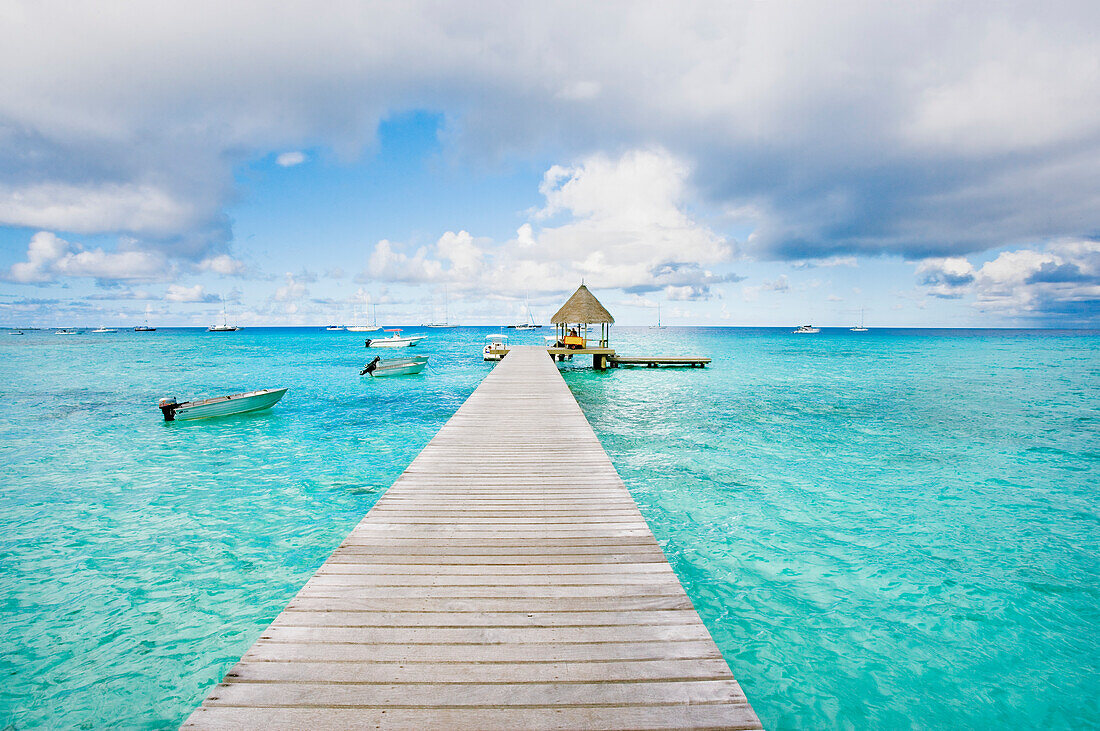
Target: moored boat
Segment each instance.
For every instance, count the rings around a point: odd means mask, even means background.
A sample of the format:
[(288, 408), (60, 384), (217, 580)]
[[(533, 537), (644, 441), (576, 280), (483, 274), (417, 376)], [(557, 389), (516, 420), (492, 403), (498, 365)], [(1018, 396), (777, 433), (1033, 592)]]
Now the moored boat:
[(409, 347), (417, 345), (421, 341), (428, 337), (424, 335), (418, 335), (403, 337), (401, 335), (402, 330), (398, 328), (385, 330), (385, 332), (392, 333), (392, 335), (383, 338), (365, 339), (365, 347), (372, 348), (384, 347), (388, 348)]
[(861, 315), (860, 322), (859, 326), (850, 328), (850, 332), (867, 332), (868, 330), (864, 323), (864, 310), (861, 306)]
[(234, 332), (243, 328), (235, 325), (228, 325), (224, 298), (222, 298), (223, 310), (223, 321), (222, 325), (212, 325), (207, 328), (207, 332)]
[(175, 398), (162, 398), (158, 404), (163, 414), (165, 421), (190, 420), (238, 414), (266, 409), (275, 405), (286, 394), (287, 388), (266, 389), (193, 401), (177, 402)]
[(106, 326), (101, 326), (101, 327), (92, 331), (94, 333), (116, 333), (118, 330), (105, 327)]
[(486, 336), (487, 342), (483, 349), (483, 361), (499, 361), (503, 359), (506, 346), (507, 337), (500, 334), (493, 334)]
[(328, 331), (343, 331), (347, 328), (341, 325), (330, 325), (325, 328), (327, 332)]
[(375, 377), (418, 374), (423, 370), (428, 361), (428, 356), (417, 356), (409, 358), (402, 358), (383, 360), (377, 355), (359, 374)]
[(55, 331), (55, 335), (75, 335), (80, 333), (77, 330), (69, 328), (62, 328)]
[(792, 334), (815, 334), (820, 332), (820, 329), (812, 326), (813, 325), (802, 325), (792, 332)]

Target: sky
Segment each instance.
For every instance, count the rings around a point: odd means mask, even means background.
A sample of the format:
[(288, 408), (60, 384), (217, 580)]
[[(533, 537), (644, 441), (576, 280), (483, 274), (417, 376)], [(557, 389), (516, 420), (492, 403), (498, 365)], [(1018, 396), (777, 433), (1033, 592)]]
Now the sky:
[(549, 317), (583, 280), (624, 325), (664, 324), (718, 326), (850, 325), (965, 327), (1100, 327), (1100, 4), (1093, 2), (942, 2), (326, 3), (199, 2), (126, 4), (8, 0), (0, 6), (0, 326), (207, 325), (226, 317), (239, 325), (322, 325), (377, 319), (380, 324), (451, 323), (489, 325)]

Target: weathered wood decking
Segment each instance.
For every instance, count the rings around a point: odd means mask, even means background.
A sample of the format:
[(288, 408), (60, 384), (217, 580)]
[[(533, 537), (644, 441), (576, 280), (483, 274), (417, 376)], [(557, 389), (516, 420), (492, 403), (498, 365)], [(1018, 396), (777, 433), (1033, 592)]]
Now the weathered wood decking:
[(759, 722), (661, 552), (632, 499), (544, 348), (513, 348), (187, 721), (184, 728), (759, 728)]

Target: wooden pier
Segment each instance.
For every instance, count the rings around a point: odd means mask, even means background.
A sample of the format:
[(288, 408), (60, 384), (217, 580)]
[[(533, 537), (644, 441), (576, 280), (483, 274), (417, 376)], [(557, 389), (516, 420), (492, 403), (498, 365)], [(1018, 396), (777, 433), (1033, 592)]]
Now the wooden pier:
[(484, 381), (185, 723), (184, 728), (475, 728), (480, 729), (761, 728), (758, 720), (545, 348), (515, 347)]
[(692, 356), (629, 356), (611, 355), (608, 362), (611, 367), (632, 366), (659, 367), (663, 366), (670, 367), (704, 367), (711, 362), (711, 358)]

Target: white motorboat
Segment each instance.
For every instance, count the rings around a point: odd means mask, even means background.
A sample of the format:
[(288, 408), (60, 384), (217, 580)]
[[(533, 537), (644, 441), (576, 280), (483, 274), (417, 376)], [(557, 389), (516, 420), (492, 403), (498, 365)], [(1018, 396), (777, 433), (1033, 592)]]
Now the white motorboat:
[(378, 348), (382, 347), (389, 348), (409, 347), (417, 345), (421, 341), (428, 337), (424, 335), (418, 335), (403, 337), (401, 335), (402, 330), (398, 328), (393, 329), (386, 329), (385, 332), (393, 334), (386, 337), (373, 339), (369, 338), (365, 340), (365, 347), (372, 348)]
[(377, 377), (418, 374), (423, 370), (429, 360), (428, 356), (382, 360), (380, 356), (376, 356), (359, 374)]
[(94, 333), (116, 333), (117, 331), (116, 329), (112, 329), (102, 326), (101, 327), (92, 331)]
[(275, 405), (286, 394), (287, 388), (265, 389), (249, 392), (178, 403), (175, 398), (162, 398), (158, 404), (163, 414), (165, 421), (190, 420), (239, 414), (266, 409)]
[(346, 327), (346, 331), (355, 332), (372, 332), (380, 330), (380, 326), (364, 325), (350, 325)]
[(62, 328), (55, 331), (55, 335), (75, 335), (80, 333), (77, 330), (69, 328)]
[(864, 310), (861, 306), (861, 317), (859, 326), (850, 328), (850, 332), (867, 332), (869, 329), (865, 327), (864, 322)]
[(501, 334), (493, 334), (486, 336), (487, 342), (483, 349), (483, 361), (499, 361), (503, 359), (506, 346), (507, 337)]
[(147, 324), (143, 325), (135, 326), (134, 331), (137, 332), (155, 332), (158, 328), (148, 326)]
[(327, 332), (328, 331), (344, 331), (346, 328), (340, 325), (330, 325), (325, 328)]
[(794, 334), (815, 334), (820, 332), (820, 329), (812, 326), (813, 325), (803, 325), (791, 332)]

